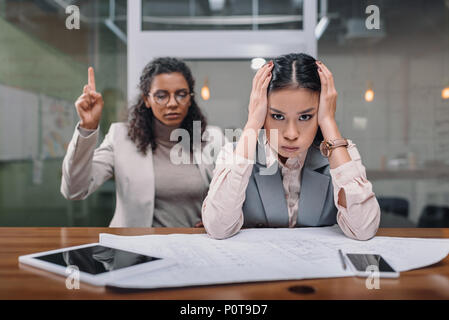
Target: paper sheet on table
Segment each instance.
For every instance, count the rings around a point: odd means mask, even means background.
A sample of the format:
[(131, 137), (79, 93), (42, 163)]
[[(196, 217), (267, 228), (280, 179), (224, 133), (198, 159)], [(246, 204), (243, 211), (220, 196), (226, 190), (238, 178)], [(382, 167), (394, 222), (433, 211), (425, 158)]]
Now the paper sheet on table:
[(177, 260), (178, 264), (162, 270), (157, 270), (116, 281), (109, 285), (125, 288), (152, 288), (175, 287), (230, 283), (264, 281), (354, 276), (354, 272), (349, 267), (344, 271), (338, 253), (339, 248), (345, 253), (374, 253), (382, 255), (398, 272), (419, 268), (439, 262), (449, 253), (449, 239), (432, 239), (385, 237), (376, 237), (367, 241), (359, 241), (350, 239), (343, 234), (337, 225), (331, 227), (282, 229), (251, 229), (243, 230), (233, 237), (225, 240), (215, 240), (204, 234), (185, 234), (130, 236), (120, 236), (109, 234), (100, 234), (100, 243), (118, 248), (132, 250), (153, 256), (171, 258)]

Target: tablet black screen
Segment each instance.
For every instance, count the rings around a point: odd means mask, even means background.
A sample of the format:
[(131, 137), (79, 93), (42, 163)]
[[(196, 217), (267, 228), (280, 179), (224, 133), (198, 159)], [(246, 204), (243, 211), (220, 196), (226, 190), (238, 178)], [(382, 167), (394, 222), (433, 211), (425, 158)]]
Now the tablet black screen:
[(35, 258), (65, 267), (71, 265), (77, 266), (79, 270), (90, 274), (95, 275), (120, 269), (160, 259), (153, 257), (134, 253), (118, 249), (98, 245), (66, 251), (47, 255), (35, 257)]

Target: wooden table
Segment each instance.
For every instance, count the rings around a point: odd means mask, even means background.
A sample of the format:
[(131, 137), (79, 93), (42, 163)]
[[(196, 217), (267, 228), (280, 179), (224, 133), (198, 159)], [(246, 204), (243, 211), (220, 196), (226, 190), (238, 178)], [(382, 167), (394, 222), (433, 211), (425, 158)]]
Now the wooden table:
[[(173, 233), (203, 233), (205, 229), (145, 228), (0, 228), (0, 299), (189, 299), (222, 299), (226, 300), (253, 299), (407, 299), (449, 299), (449, 256), (440, 262), (429, 267), (402, 273), (399, 279), (380, 279), (380, 290), (368, 290), (365, 285), (365, 279), (355, 277), (308, 280), (263, 282), (259, 283), (236, 284), (170, 289), (127, 291), (123, 292), (101, 287), (97, 287), (81, 282), (79, 290), (66, 290), (64, 277), (18, 263), (18, 256), (48, 250), (94, 242), (98, 242), (98, 235), (103, 232), (124, 235), (166, 234)], [(379, 230), (378, 235), (388, 236), (434, 238), (449, 238), (449, 229), (385, 228)], [(304, 286), (312, 289), (312, 293), (297, 293), (290, 289), (296, 286)]]

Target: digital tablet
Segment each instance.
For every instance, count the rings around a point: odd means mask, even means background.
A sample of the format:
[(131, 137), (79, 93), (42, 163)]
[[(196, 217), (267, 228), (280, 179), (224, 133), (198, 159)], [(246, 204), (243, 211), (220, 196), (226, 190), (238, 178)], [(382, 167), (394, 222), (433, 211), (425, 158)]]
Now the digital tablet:
[(79, 280), (98, 286), (103, 286), (112, 283), (117, 280), (140, 273), (144, 273), (176, 264), (175, 260), (164, 258), (151, 256), (135, 252), (105, 246), (98, 243), (89, 244), (65, 248), (43, 252), (20, 256), (18, 262), (50, 271), (68, 277), (73, 270), (79, 270)]

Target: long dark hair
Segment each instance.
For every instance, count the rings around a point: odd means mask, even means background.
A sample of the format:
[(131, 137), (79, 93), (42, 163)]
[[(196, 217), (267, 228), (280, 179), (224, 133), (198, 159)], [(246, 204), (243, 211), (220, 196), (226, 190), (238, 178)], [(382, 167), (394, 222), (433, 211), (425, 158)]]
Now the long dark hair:
[[(272, 72), (272, 77), (268, 89), (268, 93), (281, 89), (294, 88), (305, 88), (320, 93), (321, 91), (321, 83), (317, 68), (316, 61), (313, 57), (304, 53), (293, 53), (276, 57), (278, 58), (273, 59), (274, 66)], [(314, 144), (319, 143), (324, 139), (320, 128), (319, 127), (317, 133), (314, 139)]]
[[(157, 146), (155, 139), (155, 134), (153, 124), (154, 115), (151, 108), (147, 108), (145, 104), (144, 97), (148, 96), (154, 77), (160, 74), (178, 72), (182, 74), (186, 80), (188, 84), (190, 92), (194, 93), (194, 85), (195, 81), (188, 66), (182, 61), (178, 59), (169, 57), (165, 57), (155, 59), (148, 63), (143, 70), (140, 79), (139, 87), (140, 93), (136, 104), (131, 107), (129, 113), (129, 120), (128, 135), (135, 144), (140, 152), (146, 155), (149, 144), (154, 152)], [(193, 147), (193, 121), (201, 121), (201, 137), (207, 127), (207, 121), (196, 102), (194, 94), (191, 99), (191, 103), (187, 114), (180, 127), (188, 131), (190, 138), (190, 147)]]

